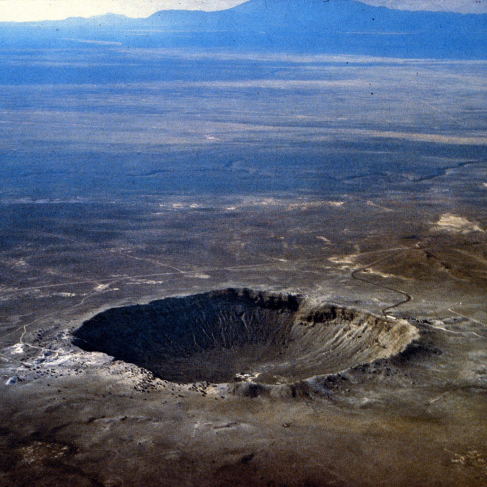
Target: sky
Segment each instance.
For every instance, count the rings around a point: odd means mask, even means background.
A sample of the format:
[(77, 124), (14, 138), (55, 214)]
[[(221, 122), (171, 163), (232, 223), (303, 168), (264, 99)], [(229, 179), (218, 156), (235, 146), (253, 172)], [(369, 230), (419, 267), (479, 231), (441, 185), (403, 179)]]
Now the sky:
[(168, 9), (195, 10), (222, 10), (233, 7), (244, 2), (246, 0), (0, 0), (0, 21), (21, 21), (56, 20), (64, 19), (68, 17), (87, 17), (109, 13), (121, 14), (131, 17), (147, 17), (158, 11)]
[(442, 11), (450, 11), (464, 13), (487, 13), (487, 0), (359, 0), (365, 3), (375, 6), (384, 6), (389, 8), (393, 8), (405, 10), (419, 10)]
[[(233, 7), (247, 0), (0, 0), (0, 21), (10, 21), (21, 22), (25, 21), (58, 20), (70, 17), (87, 17), (109, 13), (123, 14), (129, 17), (146, 17), (160, 10), (169, 9), (198, 10), (221, 10)], [(453, 11), (465, 13), (487, 13), (487, 0), (360, 0), (371, 5), (412, 10), (436, 10)]]

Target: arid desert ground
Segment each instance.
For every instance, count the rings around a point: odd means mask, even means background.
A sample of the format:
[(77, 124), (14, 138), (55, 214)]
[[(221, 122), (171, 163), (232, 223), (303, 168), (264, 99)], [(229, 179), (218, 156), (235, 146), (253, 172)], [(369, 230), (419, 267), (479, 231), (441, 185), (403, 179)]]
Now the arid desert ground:
[[(487, 205), (485, 61), (422, 61), (358, 57), (216, 53), (192, 54), (162, 49), (123, 52), (114, 47), (96, 57), (101, 67), (116, 59), (147, 65), (166, 78), (93, 83), (75, 78), (82, 66), (66, 64), (57, 52), (19, 52), (9, 60), (35, 74), (32, 84), (7, 84), (3, 88), (0, 218), (0, 343), (1, 389), (0, 484), (9, 486), (262, 485), (302, 486), (483, 485), (487, 483), (486, 413), (487, 363)], [(62, 66), (65, 79), (41, 76)]]

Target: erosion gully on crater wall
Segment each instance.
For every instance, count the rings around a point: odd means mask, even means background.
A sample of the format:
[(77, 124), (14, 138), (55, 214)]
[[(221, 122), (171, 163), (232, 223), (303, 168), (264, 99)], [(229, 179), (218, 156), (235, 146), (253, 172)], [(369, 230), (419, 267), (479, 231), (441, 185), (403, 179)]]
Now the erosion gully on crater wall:
[(167, 298), (146, 304), (109, 309), (92, 317), (74, 332), (74, 344), (87, 351), (104, 352), (118, 359), (146, 368), (162, 379), (180, 383), (206, 381), (217, 383), (248, 381), (264, 384), (288, 384), (320, 375), (337, 373), (351, 367), (394, 355), (400, 352), (419, 335), (417, 329), (406, 321), (379, 317), (366, 312), (329, 304), (318, 304), (298, 295), (273, 293), (243, 289), (226, 289), (191, 296)]

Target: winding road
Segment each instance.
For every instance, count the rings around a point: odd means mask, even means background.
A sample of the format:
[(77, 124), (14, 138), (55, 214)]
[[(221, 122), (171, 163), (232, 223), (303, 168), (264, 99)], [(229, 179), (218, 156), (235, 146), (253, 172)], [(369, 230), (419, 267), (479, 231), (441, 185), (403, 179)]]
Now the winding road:
[(373, 266), (390, 258), (394, 256), (398, 256), (411, 249), (410, 248), (406, 248), (399, 251), (386, 256), (379, 259), (367, 265), (357, 269), (351, 272), (351, 277), (356, 280), (372, 285), (379, 288), (394, 292), (403, 296), (402, 300), (389, 306), (382, 308), (381, 312), (383, 316), (387, 316), (386, 312), (394, 308), (396, 308), (412, 300), (412, 296), (405, 292), (394, 288), (373, 282), (362, 277), (359, 277), (358, 274)]

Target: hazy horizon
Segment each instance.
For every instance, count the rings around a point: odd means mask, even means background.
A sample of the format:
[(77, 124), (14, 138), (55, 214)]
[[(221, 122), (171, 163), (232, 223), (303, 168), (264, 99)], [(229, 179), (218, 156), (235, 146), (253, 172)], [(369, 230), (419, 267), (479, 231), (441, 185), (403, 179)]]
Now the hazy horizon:
[[(42, 0), (1, 0), (0, 22), (28, 22), (58, 20), (63, 20), (73, 17), (88, 18), (101, 15), (112, 14), (123, 15), (130, 18), (146, 18), (159, 11), (166, 10), (188, 10), (213, 11), (226, 10), (245, 3), (250, 0), (168, 0), (170, 1), (156, 0), (147, 1), (139, 0), (128, 2), (117, 0), (109, 0), (102, 3), (91, 0), (56, 0), (52, 1)], [(465, 0), (353, 0), (368, 5), (393, 9), (415, 11), (435, 11), (480, 14), (487, 14), (487, 3)]]

